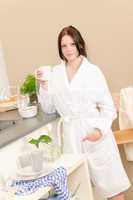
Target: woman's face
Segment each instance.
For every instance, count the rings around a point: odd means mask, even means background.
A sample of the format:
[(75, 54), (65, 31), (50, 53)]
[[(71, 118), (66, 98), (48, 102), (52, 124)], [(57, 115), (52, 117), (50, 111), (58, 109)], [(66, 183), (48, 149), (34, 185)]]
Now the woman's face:
[(61, 43), (61, 47), (63, 56), (66, 58), (67, 62), (71, 62), (75, 60), (79, 55), (79, 53), (76, 46), (74, 41), (73, 41), (72, 37), (68, 35), (64, 35), (62, 38)]

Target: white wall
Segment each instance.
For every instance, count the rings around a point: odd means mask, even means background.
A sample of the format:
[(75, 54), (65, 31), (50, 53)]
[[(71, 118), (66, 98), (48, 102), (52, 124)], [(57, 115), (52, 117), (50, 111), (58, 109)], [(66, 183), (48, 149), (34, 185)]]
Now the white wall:
[(2, 46), (0, 41), (0, 99), (5, 99), (3, 98), (9, 95), (9, 84), (7, 71), (5, 62), (3, 52)]
[(108, 81), (112, 91), (115, 92), (121, 88), (133, 84), (133, 61), (132, 57), (133, 47), (133, 0), (109, 0), (111, 1), (103, 0), (86, 0), (82, 1), (72, 0), (59, 0), (55, 1), (51, 0), (47, 1), (43, 0), (0, 0), (0, 39), (2, 40), (5, 54), (6, 63), (7, 63), (10, 80), (11, 84), (15, 84), (24, 78), (26, 74), (31, 72), (38, 66), (46, 64), (53, 64), (57, 63), (59, 59), (57, 51), (57, 36), (62, 27), (69, 25), (74, 25), (79, 29), (87, 42), (88, 54), (92, 62), (100, 66), (104, 73)]

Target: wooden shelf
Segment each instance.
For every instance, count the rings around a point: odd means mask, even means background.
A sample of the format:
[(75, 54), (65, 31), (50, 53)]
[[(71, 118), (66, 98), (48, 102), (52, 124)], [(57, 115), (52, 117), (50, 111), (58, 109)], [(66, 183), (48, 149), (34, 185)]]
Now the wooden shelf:
[(120, 144), (133, 143), (133, 128), (129, 129), (115, 131), (113, 132), (116, 140), (117, 144)]

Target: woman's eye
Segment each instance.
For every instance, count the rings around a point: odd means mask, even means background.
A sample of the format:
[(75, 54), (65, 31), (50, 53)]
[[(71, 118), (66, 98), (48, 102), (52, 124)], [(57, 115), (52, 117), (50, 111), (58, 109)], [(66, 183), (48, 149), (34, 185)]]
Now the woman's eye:
[(65, 48), (67, 46), (65, 45), (61, 45), (62, 48)]
[(75, 43), (72, 43), (72, 46), (75, 46)]

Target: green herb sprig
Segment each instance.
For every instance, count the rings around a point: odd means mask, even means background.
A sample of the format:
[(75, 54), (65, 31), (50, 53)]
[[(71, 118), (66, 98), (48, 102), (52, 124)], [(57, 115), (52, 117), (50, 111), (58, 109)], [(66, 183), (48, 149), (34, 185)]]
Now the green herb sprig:
[(39, 148), (39, 144), (42, 143), (50, 144), (52, 142), (52, 138), (50, 136), (46, 135), (42, 135), (37, 139), (33, 138), (29, 141), (28, 142), (28, 143), (33, 144), (38, 148)]
[(30, 74), (26, 77), (26, 78), (20, 89), (21, 93), (24, 94), (31, 94), (35, 92), (36, 92), (36, 80), (34, 75)]

